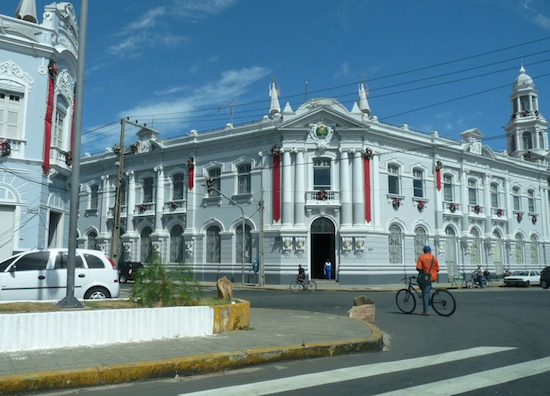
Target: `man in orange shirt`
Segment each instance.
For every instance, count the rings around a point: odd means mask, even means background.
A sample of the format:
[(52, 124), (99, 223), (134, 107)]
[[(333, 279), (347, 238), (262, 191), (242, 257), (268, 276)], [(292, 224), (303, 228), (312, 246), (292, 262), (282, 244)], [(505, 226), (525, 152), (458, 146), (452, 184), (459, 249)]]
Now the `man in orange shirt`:
[[(431, 254), (431, 247), (426, 245), (423, 249), (424, 254), (420, 255), (417, 261), (416, 267), (417, 271), (421, 272), (430, 273), (430, 278), (433, 283), (437, 278), (437, 274), (439, 270), (439, 266), (438, 259)], [(431, 284), (429, 285), (419, 285), (422, 291), (423, 306), (423, 310), (420, 315), (428, 316), (429, 297), (431, 288)]]

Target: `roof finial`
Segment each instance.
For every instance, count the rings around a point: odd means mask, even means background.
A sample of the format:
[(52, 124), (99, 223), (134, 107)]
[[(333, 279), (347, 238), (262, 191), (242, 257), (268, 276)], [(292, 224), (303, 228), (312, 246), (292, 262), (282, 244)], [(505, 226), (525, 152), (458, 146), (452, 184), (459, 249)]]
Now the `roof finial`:
[(23, 20), (34, 23), (37, 23), (36, 2), (35, 0), (21, 0), (21, 1), (16, 11), (16, 17)]
[(270, 84), (269, 91), (270, 99), (271, 97), (270, 110), (269, 112), (271, 116), (272, 115), (280, 112), (281, 111), (279, 102), (278, 97), (280, 94), (280, 90), (278, 86), (276, 84), (276, 80), (275, 76), (272, 77), (272, 81)]
[(368, 87), (369, 86), (365, 87), (364, 79), (364, 75), (362, 75), (360, 81), (358, 91), (359, 89), (359, 108), (362, 112), (366, 114), (370, 114), (371, 111), (368, 103), (367, 98), (369, 91), (368, 92)]

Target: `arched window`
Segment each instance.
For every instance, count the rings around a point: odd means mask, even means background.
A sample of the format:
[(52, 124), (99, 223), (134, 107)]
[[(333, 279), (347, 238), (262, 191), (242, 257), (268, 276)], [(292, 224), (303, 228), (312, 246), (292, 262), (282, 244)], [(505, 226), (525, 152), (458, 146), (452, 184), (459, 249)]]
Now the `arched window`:
[(179, 224), (171, 228), (170, 235), (170, 263), (183, 263), (183, 229)]
[(523, 144), (523, 149), (525, 150), (532, 149), (533, 147), (532, 140), (532, 136), (530, 132), (526, 132), (522, 134)]
[(422, 253), (423, 255), (423, 247), (427, 245), (428, 237), (427, 239), (427, 234), (426, 230), (422, 227), (416, 227), (414, 231), (414, 256), (416, 260)]
[(535, 235), (531, 235), (531, 264), (536, 267), (539, 263), (539, 247), (538, 240)]
[(93, 185), (91, 186), (90, 187), (90, 209), (92, 210), (96, 210), (98, 209), (99, 197), (99, 186), (97, 185)]
[(481, 264), (481, 242), (479, 233), (476, 229), (472, 229), (470, 233), (473, 238), (472, 243), (470, 254), (471, 256), (471, 264), (476, 265), (476, 266)]
[(151, 262), (153, 258), (153, 254), (152, 241), (150, 236), (152, 232), (151, 228), (146, 227), (141, 230), (140, 249), (140, 259), (142, 263)]
[(97, 250), (97, 243), (96, 239), (97, 237), (97, 233), (95, 232), (89, 232), (87, 238), (87, 244), (86, 248), (88, 249)]
[[(245, 224), (245, 233), (244, 262), (251, 263), (251, 230), (249, 225)], [(242, 223), (236, 229), (236, 262), (242, 262), (242, 240), (243, 242)]]
[(518, 187), (514, 187), (512, 190), (513, 204), (513, 210), (516, 211), (520, 211), (521, 209), (520, 189)]
[(54, 118), (53, 123), (52, 143), (52, 147), (56, 147), (60, 149), (64, 149), (63, 145), (64, 141), (64, 136), (66, 127), (67, 103), (61, 95), (57, 95), (57, 104)]
[(210, 226), (206, 232), (206, 259), (207, 263), (221, 263), (220, 236), (220, 228), (216, 226)]
[(447, 267), (450, 277), (458, 274), (457, 253), (456, 255), (457, 247), (457, 237), (455, 232), (453, 228), (448, 226), (445, 230), (446, 235), (445, 252), (445, 263)]
[(422, 170), (420, 169), (414, 169), (413, 172), (413, 196), (419, 198), (423, 198), (424, 196), (424, 174)]
[(516, 237), (516, 253), (515, 251), (516, 257), (516, 263), (520, 265), (525, 263), (524, 256), (524, 242), (523, 238), (521, 234), (517, 234)]
[(172, 198), (174, 201), (177, 200), (182, 200), (184, 196), (184, 174), (182, 173), (177, 173), (172, 176), (173, 190)]
[(400, 193), (400, 174), (399, 167), (394, 165), (389, 165), (388, 168), (388, 193), (390, 194), (399, 195)]
[(395, 264), (403, 264), (403, 238), (402, 231), (400, 227), (396, 225), (391, 225), (389, 228), (389, 239), (388, 243), (389, 247), (389, 259), (390, 263)]
[(453, 195), (454, 190), (453, 185), (453, 177), (450, 175), (446, 174), (443, 178), (443, 179), (444, 201), (449, 202), (453, 202), (453, 198), (454, 194)]

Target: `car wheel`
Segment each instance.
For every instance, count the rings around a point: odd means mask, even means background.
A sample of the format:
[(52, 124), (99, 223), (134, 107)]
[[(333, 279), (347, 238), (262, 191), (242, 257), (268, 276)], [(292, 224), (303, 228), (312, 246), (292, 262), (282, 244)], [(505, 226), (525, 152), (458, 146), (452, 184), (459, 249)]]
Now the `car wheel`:
[(108, 290), (104, 288), (100, 287), (93, 287), (86, 292), (84, 296), (84, 299), (102, 299), (111, 298), (111, 296)]
[(119, 278), (119, 282), (122, 283), (127, 283), (128, 280), (126, 275), (124, 274), (120, 274)]
[(540, 284), (541, 288), (546, 289), (548, 289), (548, 285), (546, 281), (541, 281)]
[(529, 287), (530, 286), (530, 282), (528, 280), (525, 284), (526, 287)]

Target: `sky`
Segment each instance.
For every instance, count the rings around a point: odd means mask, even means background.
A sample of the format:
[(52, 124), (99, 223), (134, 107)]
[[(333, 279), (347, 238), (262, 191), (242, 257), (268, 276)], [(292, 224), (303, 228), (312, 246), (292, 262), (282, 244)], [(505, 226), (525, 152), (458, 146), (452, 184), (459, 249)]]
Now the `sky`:
[[(269, 112), (268, 87), (273, 78), (279, 86), (281, 107), (288, 103), (295, 110), (306, 100), (322, 97), (337, 98), (349, 111), (358, 99), (357, 85), (363, 79), (370, 90), (368, 100), (373, 113), (380, 121), (396, 125), (408, 124), (410, 129), (460, 140), (460, 132), (477, 127), (484, 136), (484, 143), (498, 151), (506, 149), (504, 128), (511, 116), (510, 93), (522, 63), (539, 91), (539, 104), (542, 115), (550, 120), (550, 0), (232, 0), (90, 0), (89, 4), (81, 153), (99, 153), (119, 142), (120, 119), (127, 117), (160, 131), (159, 140), (185, 135), (194, 129), (200, 132), (222, 128), (231, 121), (234, 125), (259, 121)], [(1, 0), (0, 14), (13, 15), (20, 0)], [(52, 0), (36, 0), (39, 23), (45, 7)], [(126, 144), (134, 142), (136, 129), (126, 131)], [(80, 1), (73, 1), (78, 15)]]

